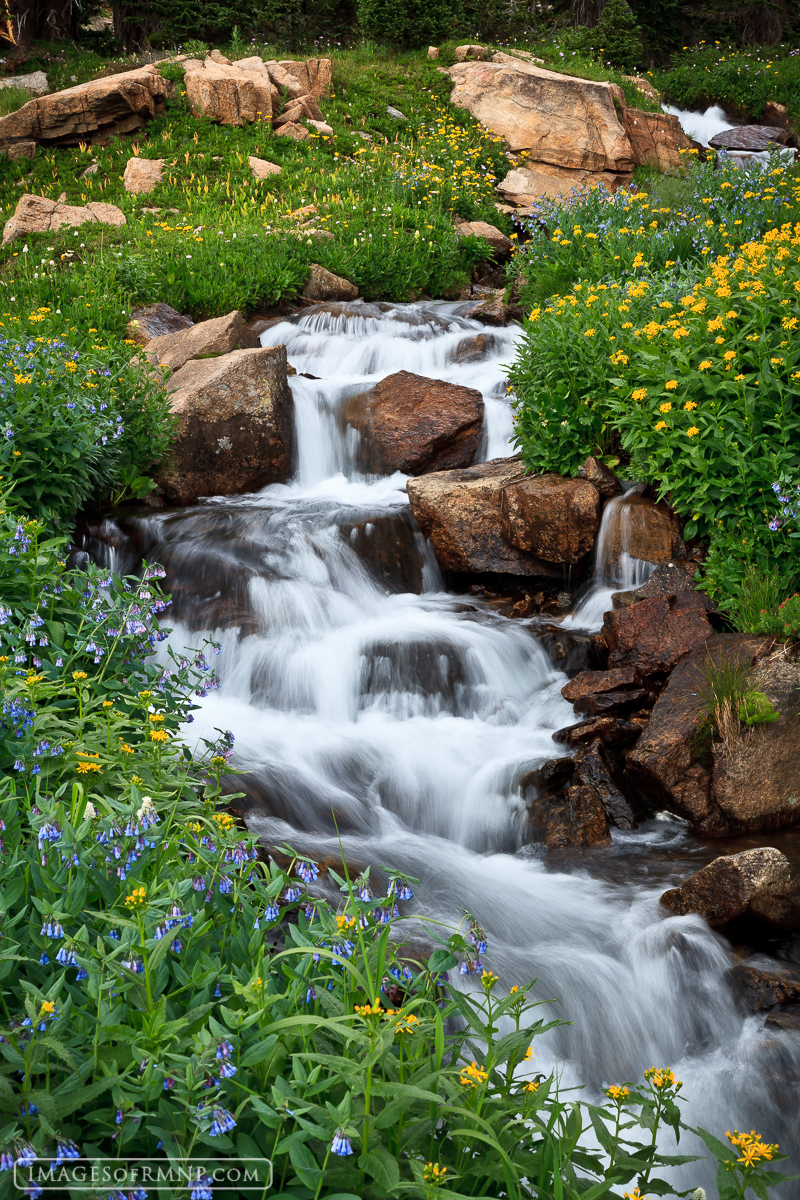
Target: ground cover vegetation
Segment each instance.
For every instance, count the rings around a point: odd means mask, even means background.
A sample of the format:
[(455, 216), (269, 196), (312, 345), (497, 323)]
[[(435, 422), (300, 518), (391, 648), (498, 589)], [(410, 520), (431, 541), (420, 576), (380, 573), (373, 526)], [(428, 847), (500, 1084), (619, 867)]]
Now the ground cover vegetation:
[[(33, 163), (0, 164), (0, 196), (6, 218), (23, 188), (80, 204), (95, 199), (119, 203), (129, 222), (121, 230), (91, 226), (16, 241), (0, 255), (2, 510), (0, 514), (0, 827), (4, 872), (0, 887), (0, 1196), (13, 1193), (12, 1164), (34, 1174), (36, 1154), (68, 1170), (75, 1159), (160, 1153), (177, 1163), (224, 1154), (273, 1160), (275, 1185), (261, 1175), (257, 1193), (310, 1200), (442, 1195), (576, 1198), (675, 1195), (663, 1177), (682, 1161), (680, 1083), (665, 1067), (607, 1088), (604, 1098), (561, 1090), (557, 1076), (536, 1069), (535, 1042), (551, 1026), (528, 981), (497, 980), (484, 934), (468, 913), (458, 931), (429, 925), (414, 912), (413, 883), (385, 868), (363, 876), (322, 868), (285, 847), (270, 860), (226, 809), (220, 788), (234, 740), (226, 730), (213, 745), (191, 745), (191, 703), (216, 685), (212, 645), (169, 659), (158, 567), (126, 580), (73, 564), (64, 531), (79, 504), (141, 494), (170, 437), (169, 411), (159, 381), (132, 364), (123, 329), (132, 303), (160, 299), (197, 317), (291, 301), (314, 260), (355, 281), (368, 299), (455, 295), (484, 253), (477, 241), (455, 239), (454, 214), (513, 228), (494, 208), (493, 183), (508, 168), (499, 142), (446, 104), (447, 84), (420, 55), (360, 49), (335, 53), (335, 95), (324, 104), (338, 136), (298, 145), (258, 125), (233, 131), (190, 117), (175, 68), (176, 95), (135, 145), (138, 155), (165, 159), (165, 180), (150, 197), (128, 197), (120, 180), (132, 143), (41, 153)], [(796, 597), (780, 607), (797, 531), (796, 329), (799, 221), (797, 176), (777, 162), (763, 177), (693, 165), (685, 181), (644, 178), (637, 191), (581, 198), (558, 212), (542, 211), (512, 272), (530, 313), (514, 375), (522, 452), (531, 467), (572, 472), (590, 451), (632, 466), (655, 487), (664, 484), (693, 534), (712, 543), (710, 577), (737, 607), (739, 626), (800, 622)], [(778, 1147), (733, 1129), (723, 1141), (699, 1131), (717, 1165), (720, 1200), (765, 1195), (780, 1179)], [(542, 57), (563, 69), (619, 79), (618, 71), (557, 37), (542, 43)], [(97, 73), (101, 53), (77, 60), (58, 45), (62, 83)], [(247, 167), (249, 153), (280, 163), (283, 175), (257, 183)], [(302, 228), (311, 204), (328, 239)], [(186, 1191), (198, 1200), (214, 1196), (210, 1177)], [(114, 1196), (144, 1200), (145, 1189), (132, 1181)], [(749, 695), (743, 719), (765, 717)]]

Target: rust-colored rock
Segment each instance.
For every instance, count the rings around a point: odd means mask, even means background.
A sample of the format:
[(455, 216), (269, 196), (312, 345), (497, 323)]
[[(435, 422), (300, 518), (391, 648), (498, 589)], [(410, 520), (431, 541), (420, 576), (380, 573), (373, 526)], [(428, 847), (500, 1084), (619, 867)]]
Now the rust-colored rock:
[(561, 579), (562, 569), (512, 545), (505, 539), (502, 515), (502, 495), (507, 485), (525, 477), (520, 457), (489, 460), (466, 469), (431, 473), (409, 481), (407, 490), (413, 513), (424, 534), (430, 539), (441, 569), (467, 572), (492, 572)]
[(589, 456), (578, 470), (578, 477), (587, 480), (593, 484), (603, 499), (607, 499), (623, 491), (622, 486), (612, 471), (593, 456)]
[(236, 351), (216, 358), (191, 360), (170, 378), (168, 386), (172, 394), (172, 413), (179, 419), (169, 467), (158, 479), (163, 494), (174, 504), (192, 504), (201, 496), (255, 491), (270, 483), (287, 481), (292, 472), (293, 442), (293, 402), (287, 379), (285, 346), (278, 346)]
[(763, 117), (765, 125), (775, 128), (780, 128), (786, 130), (790, 129), (790, 122), (787, 107), (783, 104), (771, 100), (766, 102), (763, 113)]
[(600, 525), (602, 504), (601, 497), (593, 485), (586, 480), (566, 478), (554, 473), (526, 478), (505, 487), (502, 500), (503, 526), (506, 538), (511, 544), (549, 562), (574, 564), (579, 562), (591, 551)]
[(639, 737), (642, 731), (641, 726), (629, 720), (617, 716), (604, 715), (590, 719), (557, 731), (553, 736), (554, 742), (575, 748), (589, 744), (598, 738), (604, 745), (617, 749), (630, 747)]
[(189, 360), (224, 355), (241, 348), (255, 348), (259, 341), (245, 326), (241, 312), (235, 310), (227, 315), (209, 320), (177, 331), (153, 338), (147, 345), (145, 353), (148, 360), (155, 365), (168, 368), (174, 372), (180, 370)]
[(120, 226), (126, 225), (126, 218), (120, 209), (110, 204), (94, 202), (82, 207), (69, 205), (31, 194), (26, 193), (19, 199), (14, 213), (5, 224), (3, 234), (3, 245), (7, 245), (17, 237), (23, 237), (33, 233), (52, 233), (62, 228), (75, 228), (87, 223), (98, 223)]
[(278, 129), (290, 123), (298, 123), (302, 120), (307, 118), (321, 123), (323, 119), (322, 113), (315, 98), (309, 95), (303, 95), (289, 101), (280, 115), (273, 118), (273, 129)]
[(577, 784), (592, 791), (602, 806), (609, 823), (619, 828), (630, 830), (636, 828), (638, 824), (632, 806), (614, 782), (606, 755), (600, 740), (596, 739), (577, 752), (575, 778)]
[(123, 177), (123, 184), (126, 191), (131, 194), (145, 194), (154, 190), (162, 180), (164, 159), (147, 159), (135, 156), (127, 161)]
[(605, 614), (602, 633), (609, 650), (609, 667), (633, 666), (642, 677), (669, 672), (683, 658), (706, 643), (712, 632), (703, 603), (694, 592), (680, 594), (670, 599), (654, 599), (639, 601), (624, 609), (611, 611)]
[(618, 561), (622, 553), (626, 552), (632, 557), (654, 563), (667, 562), (676, 557), (681, 545), (679, 520), (665, 503), (657, 503), (639, 495), (632, 495), (627, 498), (621, 508), (620, 517), (609, 532), (609, 540), (606, 552), (611, 560)]
[(305, 298), (317, 301), (351, 301), (358, 297), (359, 291), (357, 287), (348, 280), (334, 274), (318, 264), (312, 262), (309, 269), (309, 276), (302, 293)]
[(208, 58), (203, 63), (192, 59), (185, 63), (185, 84), (187, 100), (194, 114), (206, 116), (223, 125), (239, 126), (257, 121), (269, 121), (272, 116), (272, 85), (268, 73), (245, 69)]
[(680, 168), (686, 165), (684, 152), (692, 148), (693, 142), (682, 130), (678, 117), (674, 115), (641, 110), (625, 106), (622, 113), (622, 122), (631, 144), (637, 165), (653, 167), (663, 173), (674, 173)]
[[(779, 1009), (800, 1004), (800, 970), (789, 964), (761, 957), (735, 965), (726, 974), (738, 1001), (745, 1010), (753, 1013), (775, 1008)], [(766, 1023), (773, 1026), (793, 1028), (793, 1021), (782, 1021), (778, 1015), (778, 1019), (768, 1019)]]
[(782, 929), (800, 928), (800, 884), (785, 856), (773, 847), (761, 847), (715, 859), (679, 886), (664, 893), (660, 901), (678, 914), (701, 913), (713, 927), (722, 927), (739, 918), (750, 917)]
[(632, 666), (604, 671), (590, 670), (580, 672), (561, 689), (563, 697), (573, 704), (576, 712), (595, 716), (612, 711), (618, 713), (642, 707), (648, 700), (652, 703), (651, 693), (642, 687), (638, 673)]
[(741, 151), (763, 152), (775, 146), (789, 144), (792, 140), (790, 131), (780, 126), (747, 125), (721, 131), (713, 136), (709, 141), (710, 147)]
[(182, 315), (165, 303), (157, 303), (132, 309), (127, 327), (127, 336), (144, 347), (154, 339), (193, 327), (194, 323), (190, 317)]
[(162, 111), (170, 87), (153, 64), (32, 99), (15, 112), (0, 118), (0, 149), (6, 149), (18, 142), (34, 141), (45, 146), (70, 145), (101, 140), (125, 129), (141, 127), (147, 120)]
[(581, 784), (574, 784), (558, 795), (545, 794), (529, 803), (528, 812), (532, 841), (542, 841), (548, 848), (560, 848), (578, 845), (593, 846), (610, 844), (610, 835), (605, 811), (598, 795), (592, 787)]
[(283, 169), (280, 166), (269, 161), (253, 156), (249, 156), (248, 163), (253, 174), (256, 178), (261, 180), (280, 175)]
[[(651, 719), (635, 747), (627, 756), (628, 772), (641, 791), (672, 811), (688, 819), (698, 829), (707, 834), (720, 834), (731, 828), (730, 821), (712, 800), (708, 739), (700, 738), (700, 730), (705, 720), (701, 696), (709, 661), (722, 668), (726, 661), (750, 666), (769, 651), (773, 643), (773, 638), (738, 634), (713, 634), (704, 645), (675, 667), (653, 710)], [(648, 605), (667, 601), (646, 601)]]
[(351, 398), (344, 407), (344, 420), (361, 434), (359, 461), (362, 471), (389, 475), (397, 470), (412, 475), (469, 466), (479, 452), (483, 436), (484, 402), (481, 393), (477, 390), (423, 377), (404, 371), (387, 377), (365, 392)]
[(497, 228), (483, 221), (459, 221), (456, 230), (456, 237), (460, 240), (469, 236), (473, 236), (484, 239), (495, 254), (506, 255), (511, 251), (513, 244), (510, 239)]
[(800, 823), (800, 663), (778, 660), (765, 663), (752, 672), (749, 682), (754, 689), (766, 694), (780, 715), (778, 721), (744, 730), (735, 745), (713, 747), (712, 801), (733, 827), (761, 831), (782, 828)]

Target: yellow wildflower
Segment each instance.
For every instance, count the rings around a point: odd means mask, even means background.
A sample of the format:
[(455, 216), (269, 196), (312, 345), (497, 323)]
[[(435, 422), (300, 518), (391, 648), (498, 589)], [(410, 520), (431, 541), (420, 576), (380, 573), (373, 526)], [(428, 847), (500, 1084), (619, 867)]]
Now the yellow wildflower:
[(678, 385), (678, 380), (669, 380), (664, 385), (666, 390), (673, 390), (677, 389)]
[(664, 402), (659, 407), (659, 411), (662, 413), (669, 413), (672, 409), (672, 404), (669, 402)]
[(699, 370), (707, 370), (713, 365), (711, 360), (703, 360), (699, 365)]
[(131, 909), (139, 908), (146, 904), (146, 890), (144, 886), (134, 889), (125, 899), (124, 904)]
[(488, 1078), (488, 1074), (483, 1067), (479, 1067), (474, 1060), (471, 1064), (462, 1068), (460, 1075), (460, 1082), (462, 1086), (475, 1087), (485, 1082)]
[(697, 427), (691, 426), (687, 431), (687, 436), (692, 437), (698, 435), (700, 431)]

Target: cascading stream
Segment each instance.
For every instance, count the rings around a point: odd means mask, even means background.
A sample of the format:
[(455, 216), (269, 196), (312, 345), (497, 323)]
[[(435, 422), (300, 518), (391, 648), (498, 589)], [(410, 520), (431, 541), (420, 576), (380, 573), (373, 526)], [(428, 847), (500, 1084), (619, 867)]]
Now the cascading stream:
[[(405, 370), (481, 389), (486, 402), (486, 457), (510, 454), (511, 419), (502, 364), (511, 360), (517, 329), (486, 330), (455, 304), (371, 305), (360, 303), (314, 307), (268, 328), (261, 341), (287, 345), (296, 407), (298, 464), (295, 480), (250, 496), (211, 499), (196, 508), (107, 520), (86, 547), (118, 570), (133, 569), (144, 555), (165, 565), (174, 599), (172, 646), (198, 646), (205, 635), (219, 638), (221, 688), (204, 699), (186, 735), (213, 739), (220, 728), (236, 733), (236, 770), (247, 779), (249, 826), (271, 843), (286, 841), (318, 858), (339, 857), (338, 833), (352, 865), (391, 865), (421, 879), (414, 904), (419, 915), (455, 925), (468, 907), (490, 935), (486, 962), (509, 986), (539, 977), (532, 993), (575, 1024), (553, 1031), (536, 1046), (538, 1070), (556, 1066), (566, 1084), (600, 1085), (635, 1079), (651, 1064), (672, 1066), (685, 1083), (688, 1118), (716, 1131), (756, 1127), (771, 1140), (790, 1141), (789, 1116), (778, 1081), (797, 1080), (800, 1056), (790, 1043), (763, 1029), (763, 1018), (743, 1018), (734, 1007), (724, 976), (733, 959), (729, 946), (697, 917), (666, 916), (657, 899), (666, 885), (685, 875), (686, 854), (704, 859), (678, 821), (657, 819), (590, 860), (545, 858), (526, 839), (522, 776), (561, 752), (551, 733), (576, 719), (559, 692), (564, 681), (536, 640), (536, 622), (506, 619), (478, 600), (447, 594), (434, 559), (410, 516), (403, 477), (367, 478), (356, 471), (356, 434), (340, 420), (346, 399), (394, 371)], [(645, 568), (608, 561), (600, 538), (596, 589), (571, 620), (585, 628), (598, 624), (612, 588), (634, 584)], [(624, 516), (626, 497), (607, 504), (605, 525)], [(629, 864), (620, 883), (601, 864)], [(677, 871), (665, 850), (685, 856)]]

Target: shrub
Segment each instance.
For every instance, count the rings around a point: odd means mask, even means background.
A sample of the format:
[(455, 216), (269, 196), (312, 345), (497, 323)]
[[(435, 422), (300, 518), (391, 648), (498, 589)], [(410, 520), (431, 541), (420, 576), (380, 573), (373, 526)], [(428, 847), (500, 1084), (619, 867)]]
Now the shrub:
[(15, 503), (28, 513), (46, 513), (68, 519), (87, 502), (124, 494), (126, 487), (143, 496), (153, 485), (144, 473), (165, 457), (172, 428), (168, 399), (160, 381), (144, 370), (130, 365), (130, 351), (123, 346), (112, 350), (96, 342), (80, 352), (62, 338), (47, 338), (36, 332), (52, 320), (48, 308), (30, 315), (28, 326), (18, 325), (15, 338), (2, 339), (5, 363), (0, 406), (3, 438), (0, 444), (0, 462), (6, 481), (14, 487)]
[(572, 39), (576, 48), (586, 51), (592, 50), (604, 62), (631, 72), (635, 71), (644, 55), (640, 29), (635, 16), (625, 0), (608, 0), (596, 25), (592, 30), (582, 30)]
[(785, 105), (794, 121), (800, 119), (800, 52), (789, 44), (781, 46), (742, 48), (729, 45), (723, 46), (710, 42), (676, 52), (669, 71), (653, 73), (651, 77), (666, 99), (684, 108), (703, 108), (710, 104), (721, 104), (728, 112), (758, 120), (762, 117), (767, 100), (776, 100)]
[(452, 0), (358, 0), (358, 23), (365, 36), (379, 43), (388, 43), (405, 47), (418, 47), (443, 40), (455, 22), (456, 12)]

